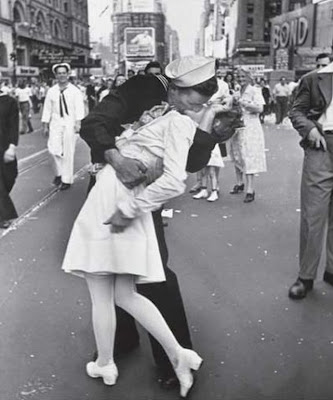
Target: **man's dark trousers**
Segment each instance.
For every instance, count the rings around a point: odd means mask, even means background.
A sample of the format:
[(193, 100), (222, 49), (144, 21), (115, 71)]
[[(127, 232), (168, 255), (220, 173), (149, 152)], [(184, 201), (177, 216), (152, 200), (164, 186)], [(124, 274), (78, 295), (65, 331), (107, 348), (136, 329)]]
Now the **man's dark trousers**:
[(286, 96), (277, 96), (276, 99), (276, 124), (278, 124), (282, 123), (285, 117), (287, 116), (288, 112), (288, 97)]
[[(137, 285), (138, 292), (143, 295), (155, 304), (165, 319), (168, 325), (178, 341), (180, 345), (186, 348), (192, 348), (192, 344), (184, 307), (176, 274), (167, 266), (168, 254), (165, 238), (161, 210), (158, 210), (152, 213), (157, 240), (166, 277), (166, 282), (157, 283), (141, 284)], [(139, 337), (135, 321), (130, 315), (120, 308), (116, 306), (117, 319), (117, 323), (115, 343), (115, 351), (129, 348), (138, 343)], [(149, 336), (155, 362), (163, 374), (173, 374), (173, 369), (167, 356), (160, 344), (150, 335)], [(88, 191), (95, 184), (95, 177), (92, 176), (90, 181)]]
[[(308, 147), (305, 150), (303, 166), (301, 189), (301, 216), (300, 239), (300, 257), (299, 255), (300, 268), (299, 277), (303, 279), (310, 279), (312, 280), (316, 278), (318, 266), (321, 258), (323, 246), (326, 241), (326, 271), (333, 274), (333, 172), (333, 133), (325, 136), (327, 147), (327, 151), (313, 149)], [(325, 227), (327, 223), (327, 232)]]

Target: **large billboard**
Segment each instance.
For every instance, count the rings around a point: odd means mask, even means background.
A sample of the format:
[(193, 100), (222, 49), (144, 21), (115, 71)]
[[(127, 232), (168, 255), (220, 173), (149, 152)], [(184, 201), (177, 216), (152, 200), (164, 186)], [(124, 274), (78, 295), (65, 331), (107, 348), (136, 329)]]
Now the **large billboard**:
[(155, 57), (155, 29), (151, 27), (146, 27), (134, 28), (130, 27), (125, 29), (125, 57)]
[(274, 50), (280, 49), (284, 49), (292, 47), (312, 47), (312, 41), (314, 18), (314, 7), (312, 4), (307, 6), (285, 14), (276, 17), (271, 20), (272, 26), (272, 39), (271, 43)]

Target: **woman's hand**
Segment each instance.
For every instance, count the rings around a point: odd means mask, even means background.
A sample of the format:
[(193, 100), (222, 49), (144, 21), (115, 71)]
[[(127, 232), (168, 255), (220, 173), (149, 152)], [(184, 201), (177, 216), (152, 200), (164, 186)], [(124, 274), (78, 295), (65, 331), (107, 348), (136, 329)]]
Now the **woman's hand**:
[(110, 230), (113, 233), (120, 233), (124, 231), (131, 223), (133, 219), (125, 217), (123, 213), (119, 210), (117, 210), (109, 219), (104, 222), (104, 225), (111, 225)]

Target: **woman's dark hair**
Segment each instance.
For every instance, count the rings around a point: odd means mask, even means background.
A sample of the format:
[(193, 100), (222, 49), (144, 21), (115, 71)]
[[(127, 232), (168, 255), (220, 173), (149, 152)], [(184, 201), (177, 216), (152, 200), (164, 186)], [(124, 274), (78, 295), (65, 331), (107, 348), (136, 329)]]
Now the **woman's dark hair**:
[(218, 85), (217, 80), (215, 76), (213, 76), (213, 77), (197, 85), (190, 87), (190, 89), (194, 90), (200, 94), (202, 95), (211, 97), (214, 93), (216, 93), (218, 89)]
[(112, 84), (111, 89), (116, 89), (117, 87), (117, 78), (120, 76), (125, 77), (125, 75), (121, 73), (120, 73), (116, 75), (114, 79)]

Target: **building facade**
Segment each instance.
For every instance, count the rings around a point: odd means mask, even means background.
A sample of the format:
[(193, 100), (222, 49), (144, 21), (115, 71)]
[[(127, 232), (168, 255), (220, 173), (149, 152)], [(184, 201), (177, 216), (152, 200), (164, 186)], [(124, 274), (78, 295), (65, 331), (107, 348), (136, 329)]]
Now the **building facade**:
[(160, 0), (114, 0), (112, 12), (112, 45), (113, 51), (117, 56), (118, 70), (124, 73), (129, 69), (133, 69), (137, 71), (143, 68), (149, 61), (156, 60), (164, 67), (170, 60), (179, 56), (179, 40), (177, 32), (167, 25), (165, 14), (164, 3)]
[(228, 36), (228, 56), (234, 65), (260, 65), (268, 68), (270, 61), (270, 46), (271, 24), (271, 18), (281, 14), (282, 10), (282, 0), (231, 0), (229, 7), (229, 17), (227, 22), (226, 33)]
[(9, 0), (8, 2), (13, 48), (13, 76), (14, 80), (21, 78), (37, 77), (41, 74), (45, 76), (50, 76), (50, 68), (52, 64), (63, 61), (69, 62), (80, 74), (87, 73), (91, 62), (89, 58), (90, 53), (89, 38), (88, 11), (87, 0), (46, 0), (42, 1), (34, 0)]
[(8, 0), (0, 0), (0, 79), (9, 77), (11, 69), (11, 56), (10, 56), (13, 52), (12, 23), (11, 12), (10, 5)]

